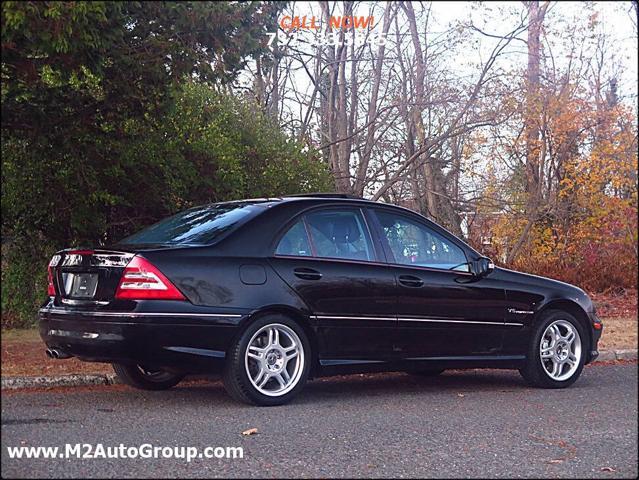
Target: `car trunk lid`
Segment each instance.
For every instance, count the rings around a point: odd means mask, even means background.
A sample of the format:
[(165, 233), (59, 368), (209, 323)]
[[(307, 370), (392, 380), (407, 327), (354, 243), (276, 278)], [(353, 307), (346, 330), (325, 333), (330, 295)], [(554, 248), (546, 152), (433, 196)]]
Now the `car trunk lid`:
[(63, 303), (70, 304), (79, 304), (108, 302), (114, 299), (121, 278), (125, 268), (136, 254), (131, 252), (108, 250), (74, 250), (62, 250), (55, 254), (50, 263), (50, 272), (56, 295), (60, 297)]

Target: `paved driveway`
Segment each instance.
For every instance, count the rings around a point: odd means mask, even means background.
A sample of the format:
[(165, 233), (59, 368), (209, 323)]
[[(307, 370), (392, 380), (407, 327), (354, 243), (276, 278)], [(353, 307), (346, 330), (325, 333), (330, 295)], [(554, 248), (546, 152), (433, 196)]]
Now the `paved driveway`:
[[(2, 393), (2, 476), (31, 477), (107, 476), (270, 477), (280, 476), (411, 477), (635, 477), (637, 473), (637, 365), (587, 366), (581, 379), (570, 389), (553, 391), (527, 388), (515, 371), (448, 371), (439, 378), (421, 379), (402, 374), (360, 375), (314, 380), (294, 403), (283, 407), (259, 408), (240, 405), (230, 400), (219, 383), (193, 382), (166, 392), (140, 392), (117, 386), (37, 392)], [(7, 446), (62, 446), (67, 443), (137, 446), (150, 443), (154, 446), (243, 447), (243, 459), (195, 459), (190, 462), (180, 459), (8, 459)], [(243, 429), (258, 428), (256, 435), (241, 436)]]

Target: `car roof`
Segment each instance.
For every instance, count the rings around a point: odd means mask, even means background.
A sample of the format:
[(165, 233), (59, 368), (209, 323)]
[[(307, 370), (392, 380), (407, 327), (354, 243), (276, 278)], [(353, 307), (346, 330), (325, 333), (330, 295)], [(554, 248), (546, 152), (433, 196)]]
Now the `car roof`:
[(377, 204), (381, 203), (350, 194), (330, 193), (310, 193), (304, 194), (285, 195), (280, 197), (270, 197), (243, 199), (221, 202), (217, 202), (210, 205), (237, 204), (249, 204), (262, 205), (266, 207), (273, 206), (278, 204), (298, 202), (305, 202), (315, 200), (319, 202), (334, 201), (360, 202)]
[[(218, 202), (210, 205), (229, 204), (236, 204), (238, 203), (259, 205), (268, 208), (282, 205), (299, 203), (314, 204), (320, 205), (323, 203), (342, 203), (354, 205), (367, 205), (393, 209), (419, 215), (420, 214), (406, 207), (390, 203), (371, 200), (351, 194), (317, 192), (319, 193), (312, 193), (285, 195), (278, 197), (268, 197), (236, 200), (223, 202)], [(424, 219), (438, 226), (436, 223), (429, 219)]]
[(288, 199), (293, 198), (316, 198), (339, 199), (349, 199), (366, 200), (362, 197), (358, 196), (349, 194), (339, 193), (323, 193), (319, 192), (317, 193), (295, 194), (291, 195), (287, 195), (282, 198)]
[(305, 202), (322, 203), (335, 202), (342, 203), (352, 203), (378, 204), (380, 203), (365, 198), (347, 194), (319, 193), (315, 193), (313, 194), (304, 194), (284, 196), (279, 199), (283, 203)]

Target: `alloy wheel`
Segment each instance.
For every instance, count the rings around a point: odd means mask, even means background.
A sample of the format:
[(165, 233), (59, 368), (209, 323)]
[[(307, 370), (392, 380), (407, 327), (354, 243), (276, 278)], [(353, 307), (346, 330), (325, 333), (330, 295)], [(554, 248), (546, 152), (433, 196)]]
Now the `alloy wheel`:
[(570, 322), (566, 320), (555, 320), (545, 329), (541, 339), (539, 350), (542, 366), (546, 374), (552, 379), (556, 381), (564, 381), (572, 377), (579, 367), (582, 353), (581, 339), (577, 328)]
[(249, 342), (245, 354), (245, 366), (247, 374), (254, 388), (261, 393), (268, 396), (281, 396), (292, 390), (298, 383), (304, 370), (305, 354), (302, 342), (297, 334), (288, 326), (281, 324), (270, 324), (264, 326), (255, 333)]

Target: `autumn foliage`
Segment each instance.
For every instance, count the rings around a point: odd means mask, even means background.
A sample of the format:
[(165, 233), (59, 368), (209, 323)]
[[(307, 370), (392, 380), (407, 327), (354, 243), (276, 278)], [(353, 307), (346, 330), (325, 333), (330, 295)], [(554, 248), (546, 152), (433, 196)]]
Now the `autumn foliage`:
[[(509, 265), (513, 268), (562, 280), (595, 292), (637, 289), (637, 141), (635, 131), (636, 119), (628, 109), (620, 105), (605, 104), (591, 107), (584, 102), (559, 98), (547, 100), (546, 111), (553, 114), (548, 116), (545, 130), (548, 140), (545, 147), (548, 163), (540, 205), (523, 246)], [(531, 218), (519, 212), (501, 215), (494, 228), (497, 259), (503, 259)]]

